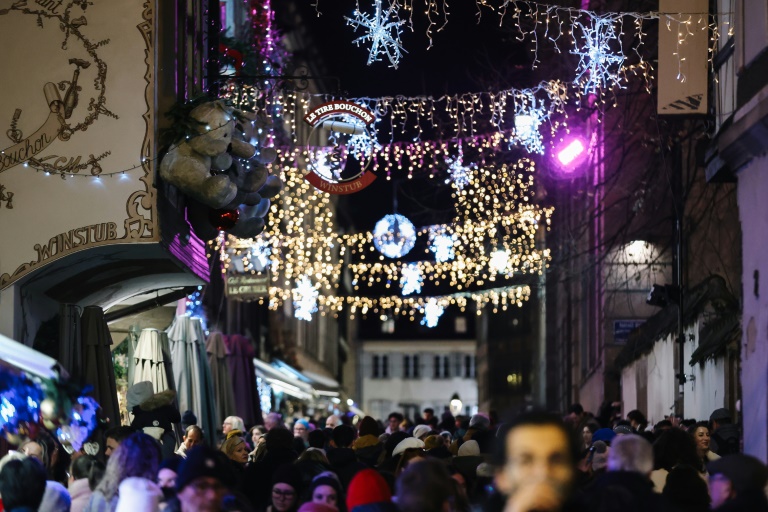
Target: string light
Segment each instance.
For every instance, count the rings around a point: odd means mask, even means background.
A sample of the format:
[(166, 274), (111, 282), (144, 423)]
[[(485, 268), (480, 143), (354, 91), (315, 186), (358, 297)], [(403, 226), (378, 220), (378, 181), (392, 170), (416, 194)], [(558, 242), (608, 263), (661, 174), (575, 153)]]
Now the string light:
[(372, 237), (372, 241), (375, 248), (385, 256), (389, 258), (399, 258), (411, 251), (415, 244), (416, 238), (415, 226), (405, 217), (399, 214), (391, 214), (386, 216), (376, 223)]
[(313, 313), (317, 312), (318, 308), (318, 297), (319, 293), (309, 277), (305, 275), (298, 279), (293, 290), (293, 298), (294, 316), (298, 319), (307, 321), (311, 321)]
[(456, 235), (452, 233), (447, 233), (447, 229), (443, 226), (429, 226), (429, 243), (430, 241), (429, 249), (434, 255), (436, 262), (441, 263), (453, 260), (455, 256), (454, 246), (456, 242)]

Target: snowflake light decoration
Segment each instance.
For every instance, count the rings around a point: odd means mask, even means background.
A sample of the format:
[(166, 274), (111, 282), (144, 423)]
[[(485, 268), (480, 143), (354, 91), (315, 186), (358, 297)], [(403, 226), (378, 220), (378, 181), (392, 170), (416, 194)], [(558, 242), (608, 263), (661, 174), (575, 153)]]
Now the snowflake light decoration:
[(431, 297), (423, 308), (424, 317), (422, 319), (420, 323), (430, 328), (436, 327), (439, 319), (442, 315), (444, 311), (444, 307), (438, 303), (437, 299)]
[(446, 179), (445, 183), (448, 184), (452, 182), (458, 190), (462, 190), (471, 183), (473, 171), (477, 169), (477, 165), (475, 164), (464, 165), (463, 160), (463, 154), (460, 147), (459, 152), (456, 158), (447, 160), (448, 166), (447, 170), (450, 178)]
[(387, 57), (390, 63), (390, 67), (397, 69), (398, 64), (404, 50), (401, 43), (400, 38), (402, 31), (401, 27), (406, 21), (399, 19), (395, 6), (393, 3), (386, 12), (382, 12), (381, 0), (374, 0), (375, 13), (371, 15), (367, 13), (362, 13), (358, 8), (354, 12), (352, 18), (346, 16), (347, 25), (353, 26), (355, 31), (359, 28), (367, 29), (367, 33), (353, 40), (354, 44), (359, 47), (361, 43), (371, 43), (367, 64), (371, 65), (374, 61), (382, 61), (382, 55)]
[(616, 31), (616, 21), (611, 17), (604, 18), (597, 16), (590, 16), (591, 24), (574, 20), (573, 33), (576, 40), (576, 32), (580, 31), (584, 44), (570, 52), (580, 57), (575, 82), (581, 84), (582, 91), (586, 94), (594, 93), (599, 89), (620, 85), (620, 77), (618, 73), (623, 63), (625, 58), (621, 51), (615, 53), (611, 48), (611, 43), (621, 48), (621, 42)]
[(381, 219), (374, 227), (373, 236), (373, 243), (376, 249), (384, 255), (390, 258), (398, 258), (403, 256), (409, 252), (414, 247), (416, 239), (416, 231), (414, 225), (404, 216), (397, 214), (390, 214)]
[(337, 181), (341, 179), (341, 174), (344, 162), (346, 158), (343, 147), (339, 146), (328, 148), (323, 148), (316, 151), (313, 161), (313, 167), (315, 172), (322, 177), (328, 180)]
[(457, 235), (447, 233), (444, 226), (431, 226), (429, 229), (429, 239), (430, 243), (429, 248), (434, 254), (436, 262), (440, 263), (452, 260), (455, 258), (455, 253), (454, 246), (457, 240)]
[(489, 264), (491, 271), (498, 273), (502, 273), (506, 272), (508, 267), (509, 263), (510, 256), (508, 251), (504, 249), (498, 249), (491, 253), (490, 257)]
[(547, 117), (544, 107), (541, 105), (537, 106), (537, 100), (533, 93), (525, 92), (516, 104), (516, 108), (514, 120), (515, 127), (516, 141), (532, 153), (544, 154), (544, 150), (542, 138), (539, 127)]
[(247, 261), (247, 265), (244, 265), (246, 271), (262, 272), (269, 267), (272, 250), (271, 245), (262, 238), (258, 238), (251, 246), (248, 253)]
[(420, 293), (423, 282), (423, 275), (418, 264), (410, 263), (402, 267), (400, 282), (401, 283), (402, 295), (408, 295), (414, 293)]
[(312, 283), (309, 277), (305, 275), (300, 278), (295, 282), (296, 286), (292, 292), (293, 298), (294, 314), (295, 318), (307, 321), (311, 321), (313, 313), (317, 312), (318, 308), (318, 300), (319, 292)]

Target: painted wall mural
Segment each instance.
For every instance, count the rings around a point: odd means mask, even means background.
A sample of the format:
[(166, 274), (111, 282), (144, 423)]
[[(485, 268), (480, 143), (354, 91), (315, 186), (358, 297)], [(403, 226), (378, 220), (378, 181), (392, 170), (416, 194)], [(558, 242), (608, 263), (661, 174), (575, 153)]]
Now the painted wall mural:
[(98, 245), (155, 241), (158, 235), (153, 178), (155, 166), (154, 127), (154, 0), (109, 0), (19, 0), (0, 9), (0, 67), (3, 71), (3, 93), (0, 97), (0, 240), (0, 290), (34, 269), (73, 252)]

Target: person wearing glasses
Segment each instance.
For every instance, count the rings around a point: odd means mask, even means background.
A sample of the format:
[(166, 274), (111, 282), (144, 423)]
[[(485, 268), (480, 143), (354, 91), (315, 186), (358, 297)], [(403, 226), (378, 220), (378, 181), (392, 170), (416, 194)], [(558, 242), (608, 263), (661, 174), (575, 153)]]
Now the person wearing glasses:
[(292, 464), (283, 464), (275, 472), (272, 480), (271, 503), (266, 512), (295, 512), (298, 508), (299, 497), (301, 482), (301, 475), (297, 467)]
[(188, 452), (188, 456), (180, 466), (176, 481), (177, 496), (168, 502), (167, 512), (220, 512), (223, 507), (223, 501), (228, 491), (226, 483), (232, 479), (231, 470), (224, 455), (206, 446), (196, 446)]

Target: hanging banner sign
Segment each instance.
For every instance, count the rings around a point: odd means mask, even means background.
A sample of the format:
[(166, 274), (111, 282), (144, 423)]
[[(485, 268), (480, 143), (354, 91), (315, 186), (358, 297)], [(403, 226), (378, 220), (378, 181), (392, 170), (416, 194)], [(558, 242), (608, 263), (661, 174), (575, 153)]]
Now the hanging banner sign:
[(304, 116), (304, 120), (313, 128), (308, 139), (313, 140), (313, 134), (321, 128), (327, 129), (330, 134), (328, 138), (329, 145), (320, 149), (314, 148), (309, 149), (311, 169), (304, 178), (318, 189), (331, 194), (342, 195), (357, 192), (369, 186), (376, 178), (374, 174), (366, 171), (372, 159), (374, 147), (376, 141), (369, 128), (375, 122), (376, 118), (373, 112), (355, 103), (347, 101), (334, 101), (319, 105)]
[(252, 300), (268, 296), (269, 292), (270, 276), (267, 272), (252, 274), (226, 274), (225, 295), (230, 299), (244, 301)]
[(660, 17), (659, 21), (658, 58), (658, 90), (657, 113), (661, 115), (686, 115), (707, 113), (709, 30), (708, 0), (660, 0), (659, 5)]

